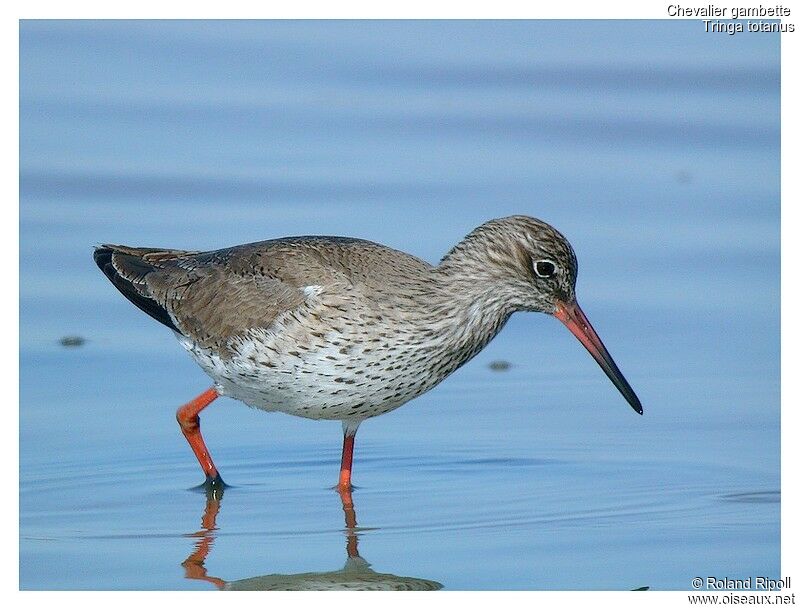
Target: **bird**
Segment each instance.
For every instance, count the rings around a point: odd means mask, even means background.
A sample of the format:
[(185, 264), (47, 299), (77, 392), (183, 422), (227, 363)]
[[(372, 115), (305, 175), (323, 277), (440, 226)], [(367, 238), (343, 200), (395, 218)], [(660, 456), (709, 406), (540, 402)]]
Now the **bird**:
[(285, 237), (209, 251), (192, 251), (104, 244), (94, 248), (93, 259), (112, 284), (134, 305), (170, 329), (214, 385), (178, 409), (175, 416), (204, 473), (206, 490), (226, 487), (201, 434), (199, 413), (221, 395), (268, 412), (276, 411), (316, 420), (337, 420), (342, 423), (343, 445), (337, 490), (351, 491), (355, 433), (364, 420), (389, 412), (428, 391), (479, 353), (500, 331), (514, 312), (539, 312), (555, 316), (576, 336), (637, 414), (643, 414), (643, 406), (576, 301), (577, 258), (568, 240), (546, 221), (519, 214), (485, 221), (449, 250), (437, 265), (384, 245), (358, 238), (326, 236)]

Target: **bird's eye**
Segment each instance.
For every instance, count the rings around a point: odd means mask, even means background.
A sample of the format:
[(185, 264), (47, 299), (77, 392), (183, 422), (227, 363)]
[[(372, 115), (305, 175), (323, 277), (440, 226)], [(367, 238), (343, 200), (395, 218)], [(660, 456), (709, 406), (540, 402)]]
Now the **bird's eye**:
[(548, 260), (539, 260), (534, 262), (533, 268), (537, 276), (544, 278), (550, 278), (554, 276), (556, 271), (556, 266), (552, 261)]

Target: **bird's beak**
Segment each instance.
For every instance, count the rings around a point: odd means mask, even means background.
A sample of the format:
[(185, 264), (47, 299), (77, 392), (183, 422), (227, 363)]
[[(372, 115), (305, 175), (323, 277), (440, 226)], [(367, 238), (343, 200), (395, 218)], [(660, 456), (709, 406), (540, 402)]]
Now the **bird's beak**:
[(557, 300), (554, 314), (578, 339), (589, 352), (635, 411), (642, 415), (643, 409), (637, 396), (622, 374), (576, 301), (569, 303)]

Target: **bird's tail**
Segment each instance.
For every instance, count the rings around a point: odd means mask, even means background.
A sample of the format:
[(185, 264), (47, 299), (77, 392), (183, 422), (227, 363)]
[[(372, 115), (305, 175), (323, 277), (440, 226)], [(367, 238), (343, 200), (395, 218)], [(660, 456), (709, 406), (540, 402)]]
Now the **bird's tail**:
[(148, 275), (169, 266), (181, 257), (191, 253), (184, 251), (153, 248), (137, 248), (119, 245), (104, 244), (95, 248), (93, 258), (100, 269), (118, 290), (137, 307), (158, 321), (172, 329), (179, 332), (167, 309), (153, 297), (147, 282)]

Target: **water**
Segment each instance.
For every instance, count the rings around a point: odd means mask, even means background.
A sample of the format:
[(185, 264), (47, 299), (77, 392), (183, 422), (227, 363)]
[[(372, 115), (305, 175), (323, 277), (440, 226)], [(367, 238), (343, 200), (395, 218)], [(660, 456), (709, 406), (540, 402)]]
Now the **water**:
[[(25, 22), (21, 24), (20, 385), (20, 586), (25, 589), (201, 589), (247, 586), (288, 588), (327, 583), (456, 589), (687, 589), (694, 575), (780, 577), (779, 314), (779, 40), (768, 34), (710, 35), (699, 22)], [(167, 330), (140, 313), (110, 286), (91, 261), (91, 245), (107, 242), (204, 250), (290, 234), (336, 234), (372, 239), (435, 262), (463, 235), (486, 219), (516, 213), (543, 217), (569, 236), (581, 263), (578, 292), (583, 307), (646, 407), (642, 418), (631, 410), (580, 345), (557, 321), (540, 314), (518, 314), (480, 355), (435, 389), (404, 407), (361, 426), (356, 443), (354, 510), (359, 529), (347, 528), (340, 497), (330, 489), (338, 474), (340, 425), (261, 413), (224, 398), (203, 413), (203, 433), (230, 488), (220, 502), (190, 490), (202, 476), (174, 421), (175, 408), (210, 385)], [(63, 346), (62, 336), (85, 337), (84, 345)], [(512, 363), (507, 371), (490, 368), (497, 359)]]

